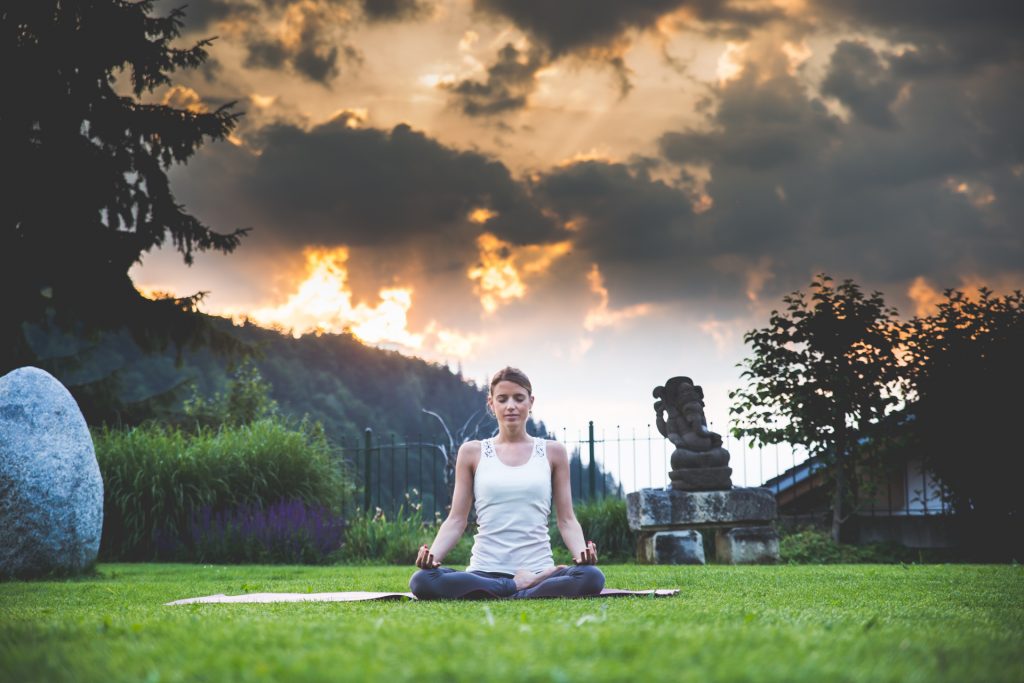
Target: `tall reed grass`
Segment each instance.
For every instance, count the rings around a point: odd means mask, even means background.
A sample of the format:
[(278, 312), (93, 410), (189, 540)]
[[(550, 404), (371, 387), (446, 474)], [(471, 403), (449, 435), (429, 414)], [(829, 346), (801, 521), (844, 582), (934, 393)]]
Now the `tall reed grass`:
[[(433, 522), (423, 522), (421, 515), (422, 503), (417, 500), (419, 493), (414, 487), (412, 495), (405, 493), (405, 503), (390, 517), (379, 508), (371, 515), (361, 511), (347, 521), (344, 545), (338, 555), (340, 562), (354, 564), (382, 564), (413, 565), (419, 548), (423, 544), (430, 544), (435, 538), (442, 520), (438, 511)], [(469, 529), (443, 560), (446, 565), (468, 564), (472, 539)]]
[[(615, 497), (608, 497), (574, 505), (574, 512), (583, 530), (585, 541), (593, 540), (597, 546), (599, 562), (630, 562), (636, 559), (636, 534), (629, 528), (625, 500)], [(556, 563), (569, 564), (573, 561), (562, 539), (556, 524), (552, 523), (550, 530), (553, 553)]]
[(100, 552), (104, 560), (186, 559), (192, 543), (190, 525), (194, 516), (204, 509), (217, 513), (249, 507), (265, 508), (283, 501), (300, 501), (306, 505), (339, 513), (352, 490), (351, 479), (334, 456), (320, 425), (306, 421), (292, 425), (279, 418), (269, 418), (242, 425), (200, 430), (194, 433), (157, 425), (148, 425), (126, 430), (106, 428), (93, 433), (98, 461), (105, 486), (104, 521)]

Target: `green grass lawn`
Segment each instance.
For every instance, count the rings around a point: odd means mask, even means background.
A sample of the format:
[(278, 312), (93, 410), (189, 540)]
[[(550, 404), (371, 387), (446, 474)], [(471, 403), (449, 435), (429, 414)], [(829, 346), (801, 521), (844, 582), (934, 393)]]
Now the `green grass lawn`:
[(163, 606), (169, 600), (210, 594), (275, 591), (406, 590), (412, 567), (201, 566), (160, 564), (106, 564), (91, 578), (66, 581), (0, 583), (0, 681), (304, 681), (308, 680), (465, 681), (843, 681), (1024, 681), (1024, 570), (1019, 566), (911, 565), (860, 565), (748, 567), (603, 566), (609, 587), (632, 588), (672, 587), (682, 589), (677, 597), (515, 601), (250, 604)]

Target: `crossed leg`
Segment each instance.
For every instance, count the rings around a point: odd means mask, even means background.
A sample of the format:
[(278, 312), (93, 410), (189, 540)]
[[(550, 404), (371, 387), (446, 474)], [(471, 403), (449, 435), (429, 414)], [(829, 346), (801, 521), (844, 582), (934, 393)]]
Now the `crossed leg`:
[(410, 579), (410, 589), (417, 598), (426, 600), (437, 599), (483, 599), (506, 598), (520, 599), (554, 597), (576, 597), (599, 594), (604, 585), (604, 574), (594, 565), (559, 566), (541, 581), (527, 588), (519, 589), (514, 578), (507, 574), (484, 572), (467, 572), (445, 567), (418, 570)]

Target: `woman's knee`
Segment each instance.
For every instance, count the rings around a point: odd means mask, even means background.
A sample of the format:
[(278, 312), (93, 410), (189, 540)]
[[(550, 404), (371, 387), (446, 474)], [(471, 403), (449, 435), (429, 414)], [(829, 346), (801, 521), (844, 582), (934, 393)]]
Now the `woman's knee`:
[(437, 597), (437, 590), (436, 581), (439, 575), (438, 569), (420, 569), (410, 577), (409, 585), (410, 591), (419, 599), (432, 599)]
[(581, 594), (589, 595), (600, 593), (605, 584), (605, 577), (603, 573), (597, 566), (591, 565), (579, 565), (575, 568), (580, 578), (581, 584)]

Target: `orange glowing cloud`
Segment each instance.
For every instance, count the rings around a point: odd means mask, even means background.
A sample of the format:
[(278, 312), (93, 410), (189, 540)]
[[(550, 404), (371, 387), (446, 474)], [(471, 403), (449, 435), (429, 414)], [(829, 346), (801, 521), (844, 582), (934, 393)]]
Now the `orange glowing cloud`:
[(609, 308), (609, 294), (597, 264), (593, 264), (587, 278), (591, 291), (599, 297), (598, 303), (587, 312), (584, 322), (584, 327), (588, 332), (603, 327), (614, 327), (629, 319), (649, 314), (652, 305), (646, 303), (638, 304), (621, 309), (615, 310)]
[[(958, 289), (969, 299), (977, 299), (980, 295), (980, 290), (986, 288), (996, 293), (1001, 292), (1009, 292), (1021, 289), (1024, 276), (1019, 272), (987, 277), (982, 277), (976, 274), (959, 275), (959, 284), (952, 288)], [(906, 294), (915, 305), (915, 315), (920, 316), (932, 315), (937, 312), (939, 304), (946, 300), (945, 294), (934, 286), (923, 276), (918, 276), (911, 284)]]
[[(354, 305), (348, 281), (349, 250), (342, 246), (334, 248), (311, 247), (304, 250), (305, 268), (293, 278), (295, 282), (292, 292), (282, 304), (252, 308), (211, 307), (204, 300), (198, 308), (208, 314), (228, 317), (238, 324), (245, 321), (299, 336), (309, 333), (336, 333), (349, 332), (364, 343), (394, 347), (403, 352), (415, 354), (436, 361), (471, 358), (486, 340), (486, 335), (445, 327), (432, 318), (421, 331), (409, 330), (408, 314), (413, 305), (413, 287), (382, 287), (378, 293), (379, 300), (373, 305), (363, 302)], [(182, 296), (169, 286), (137, 284), (136, 290), (145, 298), (156, 299)]]
[(208, 111), (208, 107), (203, 102), (199, 94), (193, 89), (186, 86), (176, 85), (167, 90), (162, 99), (162, 104), (194, 113), (204, 113)]
[(486, 340), (485, 335), (476, 333), (464, 333), (453, 329), (443, 328), (435, 321), (431, 321), (425, 329), (425, 335), (430, 339), (432, 347), (436, 355), (446, 358), (453, 357), (461, 359), (472, 357), (476, 351)]
[(467, 270), (467, 277), (475, 283), (474, 290), (485, 312), (491, 314), (503, 305), (526, 296), (527, 290), (524, 277), (541, 275), (547, 271), (553, 262), (571, 250), (571, 243), (567, 241), (548, 245), (534, 245), (516, 246), (502, 240), (490, 233), (483, 233), (477, 239), (479, 262)]
[(348, 283), (347, 261), (350, 253), (346, 247), (328, 248), (311, 248), (305, 249), (306, 263), (306, 277), (284, 303), (276, 306), (258, 308), (246, 314), (247, 318), (260, 325), (287, 330), (296, 336), (312, 332), (339, 332), (348, 331), (364, 342), (376, 344), (383, 343), (397, 344), (412, 349), (419, 349), (423, 342), (423, 335), (410, 332), (407, 326), (407, 316), (412, 304), (412, 288), (403, 287), (382, 288), (379, 292), (380, 301), (373, 307), (363, 302), (354, 305)]
[(918, 316), (924, 316), (929, 315), (935, 312), (939, 303), (944, 299), (943, 294), (936, 289), (922, 276), (918, 276), (912, 283), (909, 288), (907, 294), (915, 306), (915, 314)]
[(479, 224), (483, 224), (493, 218), (497, 217), (499, 214), (483, 207), (475, 209), (469, 213), (468, 218), (472, 223)]

